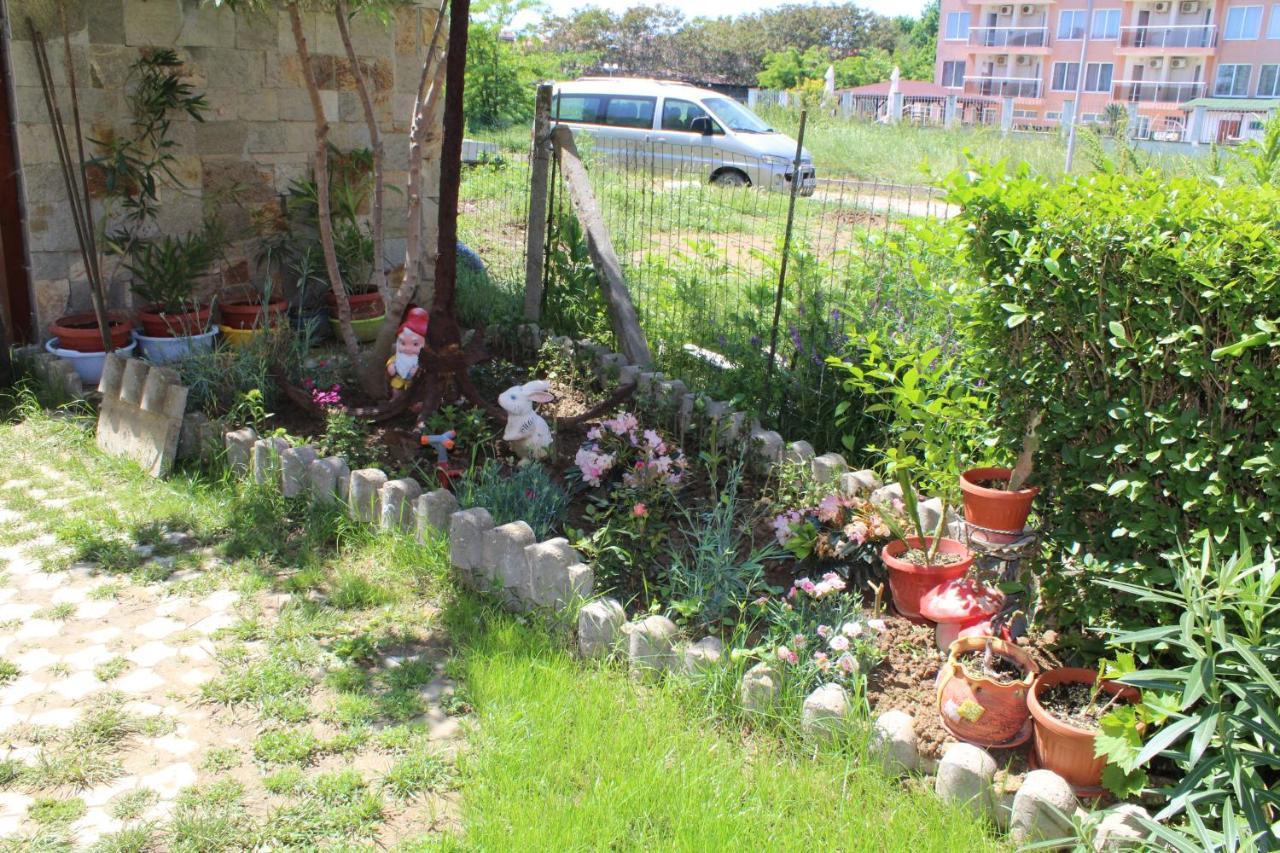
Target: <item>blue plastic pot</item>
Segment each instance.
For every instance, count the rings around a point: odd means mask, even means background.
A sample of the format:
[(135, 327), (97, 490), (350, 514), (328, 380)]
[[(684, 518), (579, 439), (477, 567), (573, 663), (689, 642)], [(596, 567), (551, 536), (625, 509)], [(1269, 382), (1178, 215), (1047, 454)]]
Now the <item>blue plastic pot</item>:
[[(96, 388), (100, 380), (106, 355), (104, 352), (83, 352), (58, 348), (59, 339), (55, 337), (45, 343), (46, 351), (70, 362), (83, 383), (89, 386)], [(135, 341), (126, 346), (118, 348), (114, 351), (126, 357), (131, 354), (137, 345)]]
[(170, 337), (154, 337), (143, 335), (136, 331), (133, 332), (134, 341), (138, 344), (141, 355), (154, 364), (166, 364), (186, 358), (196, 353), (206, 352), (212, 349), (214, 341), (219, 329), (214, 325), (207, 332), (192, 336)]

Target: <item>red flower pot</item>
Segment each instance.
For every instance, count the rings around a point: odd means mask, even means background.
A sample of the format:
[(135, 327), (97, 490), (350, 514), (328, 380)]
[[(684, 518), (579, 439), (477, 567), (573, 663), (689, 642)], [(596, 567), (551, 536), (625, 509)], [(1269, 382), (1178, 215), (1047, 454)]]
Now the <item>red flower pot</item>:
[[(62, 349), (91, 353), (104, 351), (102, 340), (96, 315), (92, 312), (82, 312), (63, 316), (50, 323), (49, 332), (59, 339), (58, 347)], [(133, 325), (127, 313), (119, 311), (110, 311), (108, 315), (108, 326), (110, 339), (114, 348), (122, 348), (129, 344)]]
[(283, 315), (287, 307), (287, 302), (282, 299), (274, 300), (264, 305), (259, 297), (250, 298), (234, 301), (223, 302), (220, 309), (223, 325), (236, 330), (248, 330), (271, 325), (279, 316)]
[[(369, 319), (381, 316), (385, 313), (385, 307), (383, 299), (380, 293), (375, 290), (367, 292), (347, 295), (353, 320)], [(330, 291), (325, 293), (325, 302), (330, 316), (335, 319), (339, 317), (337, 300), (333, 293)]]
[[(1029, 717), (1028, 698), (1038, 668), (1026, 652), (1014, 644), (988, 637), (970, 637), (957, 640), (950, 645), (948, 659), (939, 673), (937, 696), (937, 705), (944, 727), (961, 740), (986, 748), (1009, 746), (1026, 739), (1025, 729)], [(975, 677), (968, 673), (957, 658), (968, 652), (984, 651), (989, 642), (993, 652), (1016, 664), (1022, 672), (1022, 679), (1010, 682), (1003, 682), (985, 677)]]
[[(1034, 722), (1034, 743), (1035, 757), (1039, 767), (1056, 772), (1081, 793), (1094, 794), (1100, 786), (1106, 759), (1094, 757), (1096, 732), (1085, 730), (1060, 720), (1041, 705), (1038, 697), (1049, 688), (1061, 684), (1095, 684), (1097, 671), (1080, 668), (1060, 668), (1040, 674), (1035, 681), (1028, 697), (1028, 706)], [(1136, 702), (1141, 698), (1136, 688), (1104, 681), (1102, 689), (1111, 694), (1119, 693), (1123, 701)]]
[(975, 468), (964, 472), (960, 479), (966, 521), (973, 525), (996, 533), (982, 535), (997, 543), (1014, 541), (1025, 527), (1034, 497), (1039, 492), (1039, 487), (1031, 486), (1012, 491), (992, 488), (982, 484), (992, 482), (1008, 482), (1013, 474), (1009, 468)]
[(204, 306), (191, 311), (179, 313), (169, 313), (151, 310), (155, 306), (149, 306), (139, 312), (138, 318), (142, 326), (143, 334), (150, 337), (185, 337), (197, 335), (208, 331), (212, 316), (212, 306)]
[(927, 622), (920, 614), (921, 598), (934, 587), (951, 580), (964, 576), (973, 562), (973, 556), (963, 544), (955, 540), (943, 538), (938, 546), (937, 553), (961, 555), (961, 559), (953, 563), (919, 566), (902, 558), (903, 554), (911, 549), (921, 548), (923, 542), (932, 542), (932, 538), (909, 537), (905, 540), (895, 540), (885, 545), (881, 554), (882, 560), (888, 571), (890, 588), (896, 609), (903, 617), (920, 624)]

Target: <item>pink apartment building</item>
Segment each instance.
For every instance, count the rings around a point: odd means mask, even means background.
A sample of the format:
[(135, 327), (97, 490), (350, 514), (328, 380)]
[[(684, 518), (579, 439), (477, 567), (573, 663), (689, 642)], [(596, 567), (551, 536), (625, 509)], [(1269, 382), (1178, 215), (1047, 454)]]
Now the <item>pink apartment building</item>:
[[(1097, 120), (1110, 103), (1125, 104), (1131, 116), (1131, 131), (1138, 137), (1202, 142), (1231, 140), (1256, 134), (1261, 118), (1280, 105), (1280, 2), (1269, 0), (1092, 0), (1065, 0), (1009, 3), (942, 0), (935, 81), (957, 94), (1013, 101), (1015, 125), (1051, 127), (1076, 114), (1084, 121)], [(1078, 109), (1074, 104), (1082, 74), (1083, 84)]]

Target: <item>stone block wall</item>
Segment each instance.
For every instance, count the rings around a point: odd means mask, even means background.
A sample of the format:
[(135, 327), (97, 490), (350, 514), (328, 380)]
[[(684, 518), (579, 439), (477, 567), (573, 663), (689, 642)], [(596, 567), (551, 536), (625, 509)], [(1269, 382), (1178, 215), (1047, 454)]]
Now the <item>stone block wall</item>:
[[(282, 12), (239, 14), (190, 0), (73, 0), (68, 4), (71, 44), (85, 136), (98, 139), (129, 130), (126, 96), (130, 65), (149, 47), (172, 47), (185, 62), (185, 79), (206, 95), (210, 108), (203, 123), (175, 115), (171, 138), (178, 144), (175, 173), (182, 185), (163, 188), (160, 224), (166, 233), (181, 234), (200, 226), (206, 208), (213, 207), (239, 241), (201, 287), (207, 291), (243, 287), (259, 276), (252, 262), (256, 246), (248, 237), (254, 213), (278, 206), (291, 181), (310, 176), (315, 127), (288, 16)], [(43, 337), (50, 321), (69, 311), (91, 309), (89, 291), (72, 223), (21, 0), (7, 0), (8, 19), (1, 21), (13, 69), (15, 126), (24, 196), (24, 218), (37, 328)], [(367, 17), (352, 21), (352, 40), (371, 88), (385, 146), (387, 187), (385, 224), (387, 263), (394, 268), (403, 262), (409, 125), (422, 62), (435, 20), (434, 9), (421, 4), (399, 10), (389, 27)], [(331, 128), (331, 142), (342, 150), (368, 146), (369, 139), (351, 69), (332, 16), (305, 12), (304, 27)], [(423, 290), (429, 291), (436, 240), (440, 107), (428, 142), (424, 184)], [(45, 31), (54, 80), (65, 117), (71, 114), (60, 31)], [(132, 307), (127, 275), (109, 261), (110, 303), (115, 307)], [(94, 208), (101, 218), (104, 201), (99, 197)]]

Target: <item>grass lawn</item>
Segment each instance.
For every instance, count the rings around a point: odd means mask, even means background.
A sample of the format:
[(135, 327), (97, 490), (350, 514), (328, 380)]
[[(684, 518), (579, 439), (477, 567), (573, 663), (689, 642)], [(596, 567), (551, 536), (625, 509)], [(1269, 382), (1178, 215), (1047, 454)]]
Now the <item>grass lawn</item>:
[[(89, 422), (48, 417), (27, 406), (0, 426), (0, 481), (39, 478), (51, 494), (62, 481), (83, 487), (69, 504), (7, 531), (8, 545), (38, 534), (52, 534), (49, 565), (61, 555), (97, 561), (113, 578), (102, 585), (104, 598), (143, 584), (171, 594), (218, 585), (286, 599), (275, 611), (250, 603), (219, 637), (219, 676), (202, 687), (205, 703), (248, 717), (252, 741), (243, 750), (214, 745), (195, 758), (203, 774), (159, 824), (139, 817), (154, 801), (141, 789), (112, 807), (126, 825), (98, 850), (148, 849), (150, 843), (183, 850), (304, 849), (511, 850), (688, 849), (986, 850), (998, 847), (984, 827), (940, 804), (932, 794), (887, 778), (863, 760), (855, 743), (818, 754), (772, 729), (751, 733), (741, 722), (714, 714), (706, 691), (684, 681), (643, 688), (612, 666), (583, 664), (570, 655), (568, 637), (532, 620), (498, 612), (450, 585), (443, 543), (420, 546), (406, 537), (376, 536), (331, 513), (312, 511), (218, 476), (189, 470), (159, 483), (93, 449)], [(439, 669), (456, 684), (456, 694), (440, 702), (449, 714), (470, 714), (457, 763), (431, 740), (422, 691), (436, 677), (427, 648), (440, 652)], [(0, 840), (0, 849), (61, 849), (83, 807), (70, 788), (34, 806), (35, 834)], [(168, 575), (190, 565), (179, 558), (161, 572), (131, 546), (182, 529), (219, 556), (217, 573)], [(26, 513), (19, 488), (9, 486), (2, 495), (6, 510)], [(16, 766), (2, 786), (38, 788)], [(392, 667), (387, 654), (420, 651), (423, 656)], [(105, 680), (122, 677), (115, 660), (103, 664)]]

